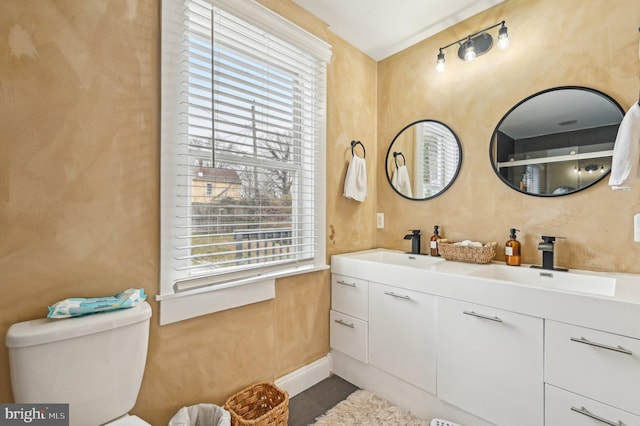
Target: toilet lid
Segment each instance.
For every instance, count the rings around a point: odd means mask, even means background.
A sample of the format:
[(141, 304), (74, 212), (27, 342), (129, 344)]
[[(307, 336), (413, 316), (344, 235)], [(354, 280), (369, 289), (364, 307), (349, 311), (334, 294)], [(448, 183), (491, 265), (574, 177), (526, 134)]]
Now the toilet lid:
[(152, 426), (143, 420), (136, 416), (132, 416), (126, 415), (111, 422), (106, 424), (105, 426)]

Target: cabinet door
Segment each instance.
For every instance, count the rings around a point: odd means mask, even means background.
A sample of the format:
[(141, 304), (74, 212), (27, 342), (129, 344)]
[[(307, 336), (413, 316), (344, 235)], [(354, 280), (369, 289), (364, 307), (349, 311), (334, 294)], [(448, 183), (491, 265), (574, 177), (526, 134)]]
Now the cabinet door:
[(369, 292), (370, 303), (369, 314), (369, 363), (401, 379), (427, 391), (435, 394), (436, 385), (435, 302), (434, 296), (375, 283), (370, 283)]
[(500, 426), (541, 426), (543, 422), (544, 403), (543, 398), (543, 323), (542, 319), (439, 297), (438, 302), (438, 364), (437, 377), (439, 398)]
[(623, 336), (548, 320), (545, 326), (545, 381), (557, 386), (622, 409), (640, 416), (640, 340)]
[(555, 387), (550, 385), (546, 385), (545, 390), (545, 426), (588, 426), (609, 425), (640, 426), (640, 417), (627, 412), (576, 394)]

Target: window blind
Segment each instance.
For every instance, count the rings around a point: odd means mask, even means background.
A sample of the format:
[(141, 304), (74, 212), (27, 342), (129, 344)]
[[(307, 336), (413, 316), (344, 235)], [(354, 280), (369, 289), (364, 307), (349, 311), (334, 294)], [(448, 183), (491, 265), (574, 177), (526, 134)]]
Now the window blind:
[(167, 244), (172, 268), (164, 268), (175, 291), (259, 275), (267, 272), (314, 262), (323, 243), (318, 237), (324, 228), (324, 194), (320, 190), (324, 150), (327, 45), (323, 55), (317, 55), (319, 40), (312, 41), (313, 49), (305, 48), (309, 35), (256, 3), (244, 1), (185, 0), (177, 11), (181, 15), (179, 41), (174, 47), (181, 59), (177, 66), (175, 130), (173, 137), (163, 131), (163, 144), (171, 144), (173, 166), (167, 178), (173, 186), (174, 214), (166, 218), (172, 235)]
[(436, 122), (428, 122), (426, 123), (420, 123), (420, 127), (416, 134), (416, 152), (419, 154), (417, 158), (423, 159), (418, 168), (419, 177), (418, 182), (423, 182), (421, 189), (423, 193), (417, 195), (426, 198), (431, 197), (439, 193), (451, 180), (455, 176), (459, 162), (459, 150), (457, 141), (448, 128)]

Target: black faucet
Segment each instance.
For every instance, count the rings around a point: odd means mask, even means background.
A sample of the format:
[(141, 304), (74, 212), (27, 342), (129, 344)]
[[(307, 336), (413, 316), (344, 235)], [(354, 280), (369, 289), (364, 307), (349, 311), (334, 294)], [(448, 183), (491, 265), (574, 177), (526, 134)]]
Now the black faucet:
[(538, 250), (542, 251), (542, 266), (532, 265), (532, 267), (536, 268), (540, 268), (548, 270), (565, 271), (568, 269), (564, 268), (554, 267), (554, 245), (556, 238), (561, 238), (563, 237), (546, 236), (542, 236), (543, 241), (538, 243)]
[(412, 241), (412, 245), (411, 254), (420, 254), (420, 239), (421, 231), (419, 230), (409, 230), (413, 233), (404, 236), (405, 241), (406, 240), (410, 240)]

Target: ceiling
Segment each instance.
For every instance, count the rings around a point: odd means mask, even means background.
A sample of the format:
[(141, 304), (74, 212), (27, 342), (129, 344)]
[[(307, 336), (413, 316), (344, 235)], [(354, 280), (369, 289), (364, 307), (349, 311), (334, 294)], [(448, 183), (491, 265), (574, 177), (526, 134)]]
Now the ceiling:
[(326, 23), (333, 32), (375, 60), (379, 61), (491, 7), (505, 0), (292, 0), (296, 3)]
[(509, 112), (508, 116), (500, 124), (500, 131), (515, 140), (584, 129), (595, 128), (612, 125), (618, 125), (622, 119), (623, 115), (621, 108), (606, 97), (587, 89), (575, 88), (566, 88), (562, 90), (552, 90), (530, 98), (518, 105), (516, 109)]

